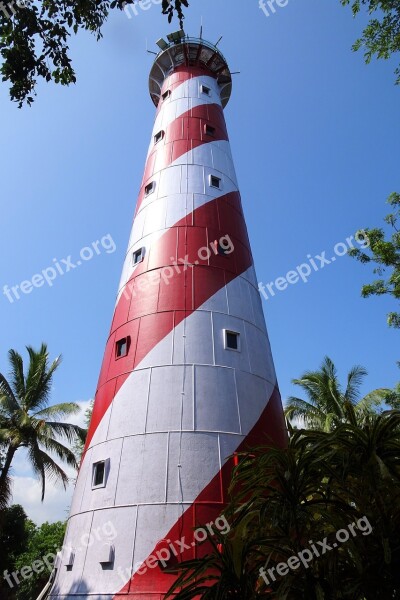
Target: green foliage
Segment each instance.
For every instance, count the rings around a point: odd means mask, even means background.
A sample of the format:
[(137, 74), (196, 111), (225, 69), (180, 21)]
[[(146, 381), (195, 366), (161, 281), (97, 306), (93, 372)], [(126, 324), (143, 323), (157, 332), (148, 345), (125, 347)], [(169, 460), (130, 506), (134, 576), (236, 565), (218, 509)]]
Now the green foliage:
[[(370, 241), (369, 251), (367, 252), (354, 248), (349, 251), (349, 255), (355, 258), (364, 264), (376, 264), (373, 273), (378, 275), (380, 278), (369, 284), (364, 285), (361, 292), (363, 297), (386, 295), (392, 296), (397, 303), (400, 299), (400, 232), (398, 227), (400, 220), (400, 194), (392, 192), (387, 201), (392, 208), (392, 212), (385, 217), (385, 221), (392, 229), (391, 235), (386, 233), (383, 228), (368, 229), (364, 230)], [(387, 316), (387, 321), (390, 327), (400, 328), (400, 312), (390, 312)]]
[[(21, 107), (25, 102), (29, 105), (33, 102), (38, 78), (64, 85), (68, 85), (76, 82), (76, 75), (71, 63), (68, 44), (70, 36), (83, 29), (95, 35), (98, 41), (102, 36), (102, 28), (108, 17), (110, 9), (116, 8), (122, 10), (126, 4), (133, 4), (135, 0), (17, 0), (12, 0), (0, 4), (0, 55), (2, 59), (1, 73), (3, 81), (10, 82), (10, 97)], [(162, 12), (167, 15), (170, 22), (176, 13), (182, 27), (183, 14), (182, 7), (188, 5), (186, 0), (162, 0)]]
[(16, 589), (15, 600), (34, 600), (40, 593), (49, 579), (50, 575), (57, 551), (61, 549), (65, 533), (66, 524), (62, 522), (58, 522), (50, 524), (46, 522), (39, 527), (35, 526), (32, 532), (30, 533), (26, 551), (18, 556), (15, 565), (16, 570), (20, 571), (25, 566), (31, 567), (35, 565), (35, 561), (43, 561), (41, 566), (36, 562), (36, 571), (32, 569), (32, 574), (26, 578), (20, 578), (20, 583)]
[[(73, 447), (73, 450), (76, 456), (80, 459), (82, 455), (84, 449), (85, 443), (85, 439), (77, 439)], [(85, 411), (84, 418), (85, 429), (88, 430), (90, 423), (93, 411), (94, 404), (94, 400), (92, 400), (89, 405), (89, 407)]]
[(348, 374), (345, 388), (343, 389), (338, 379), (336, 367), (329, 357), (325, 357), (320, 369), (316, 371), (308, 371), (303, 374), (300, 379), (295, 379), (291, 382), (302, 388), (306, 395), (307, 400), (296, 397), (289, 397), (285, 409), (285, 416), (291, 421), (299, 419), (309, 428), (330, 431), (341, 424), (346, 422), (355, 424), (362, 423), (378, 414), (382, 407), (390, 390), (386, 389), (378, 389), (371, 392), (364, 397), (360, 399), (359, 388), (364, 378), (368, 374), (362, 366), (354, 366)]
[[(399, 597), (400, 577), (400, 411), (390, 411), (362, 424), (341, 424), (333, 432), (311, 431), (292, 431), (288, 448), (259, 447), (241, 455), (239, 465), (234, 469), (230, 492), (232, 500), (224, 513), (232, 527), (227, 535), (217, 537), (205, 557), (182, 563), (180, 576), (166, 598), (216, 600), (231, 598), (243, 600), (285, 599), (292, 600), (386, 600)], [(312, 556), (307, 568), (302, 564), (279, 577), (276, 566), (310, 548), (312, 543), (321, 550), (319, 556)], [(356, 535), (350, 534), (348, 541), (334, 545), (339, 529), (350, 531), (351, 524)], [(265, 581), (258, 570), (275, 568), (275, 581), (271, 576)], [(330, 549), (323, 552), (318, 544), (325, 539)]]
[(60, 356), (50, 364), (46, 345), (42, 344), (39, 352), (28, 346), (29, 364), (25, 374), (22, 357), (14, 350), (9, 351), (11, 370), (9, 381), (0, 373), (0, 441), (7, 448), (4, 463), (0, 473), (0, 508), (6, 506), (10, 496), (10, 470), (14, 456), (18, 449), (23, 448), (27, 451), (28, 459), (42, 486), (42, 500), (44, 500), (46, 480), (61, 481), (65, 488), (69, 479), (54, 457), (76, 469), (77, 463), (74, 453), (64, 442), (72, 444), (78, 439), (84, 440), (87, 432), (78, 426), (63, 422), (64, 418), (78, 413), (80, 409), (76, 403), (65, 403), (49, 406), (51, 388), (54, 375), (61, 362)]
[(34, 526), (32, 522), (28, 520), (27, 516), (22, 506), (18, 505), (13, 505), (0, 512), (0, 599), (5, 600), (13, 598), (12, 590), (3, 578), (3, 574), (6, 570), (10, 573), (15, 570), (15, 565), (19, 555), (27, 548), (29, 534), (33, 530)]
[[(369, 22), (363, 32), (362, 37), (357, 40), (353, 46), (354, 51), (364, 48), (365, 63), (369, 64), (375, 55), (378, 59), (387, 59), (400, 50), (400, 0), (341, 0), (342, 5), (347, 5), (351, 4), (353, 15), (356, 16), (364, 5), (367, 9), (369, 14), (374, 16)], [(400, 67), (395, 70), (396, 78), (396, 84), (400, 84)]]

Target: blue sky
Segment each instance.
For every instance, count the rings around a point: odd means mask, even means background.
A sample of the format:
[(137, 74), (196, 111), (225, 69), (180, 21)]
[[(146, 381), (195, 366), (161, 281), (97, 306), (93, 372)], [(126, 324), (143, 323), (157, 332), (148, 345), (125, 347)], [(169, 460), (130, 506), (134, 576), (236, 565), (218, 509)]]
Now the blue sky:
[[(113, 12), (100, 43), (84, 32), (71, 40), (71, 51), (78, 78), (77, 85), (67, 88), (40, 83), (34, 107), (20, 110), (9, 102), (7, 86), (0, 85), (2, 217), (0, 288), (16, 285), (51, 266), (71, 255), (74, 264), (81, 249), (109, 235), (115, 244), (115, 252), (99, 246), (99, 254), (42, 287), (11, 303), (0, 294), (1, 335), (0, 372), (7, 373), (7, 350), (47, 342), (52, 356), (63, 353), (64, 361), (56, 377), (52, 401), (80, 401), (83, 407), (94, 394), (155, 112), (146, 87), (153, 56), (146, 53), (146, 43), (155, 50), (155, 40), (178, 27), (168, 24), (157, 4), (129, 19), (124, 13)], [(255, 0), (244, 2), (237, 0), (193, 0), (184, 26), (189, 35), (198, 35), (202, 16), (205, 37), (214, 43), (223, 34), (220, 47), (235, 72), (233, 93), (226, 115), (259, 281), (271, 282), (324, 250), (331, 259), (334, 246), (363, 227), (380, 225), (388, 209), (384, 201), (391, 191), (400, 190), (399, 156), (400, 136), (400, 87), (394, 86), (395, 61), (375, 62), (366, 67), (361, 53), (351, 53), (351, 45), (361, 31), (365, 18), (352, 19), (351, 11), (334, 2), (292, 1), (266, 18)], [(289, 381), (307, 369), (317, 368), (326, 353), (335, 361), (342, 376), (357, 362), (365, 366), (369, 373), (363, 391), (396, 384), (399, 333), (386, 327), (386, 312), (396, 309), (389, 298), (361, 299), (360, 287), (372, 278), (370, 269), (345, 256), (311, 275), (307, 284), (300, 282), (263, 302), (283, 398), (296, 391)], [(39, 521), (65, 518), (71, 491), (51, 489), (43, 505), (22, 453), (15, 464), (16, 483), (14, 501), (22, 503), (31, 517)]]

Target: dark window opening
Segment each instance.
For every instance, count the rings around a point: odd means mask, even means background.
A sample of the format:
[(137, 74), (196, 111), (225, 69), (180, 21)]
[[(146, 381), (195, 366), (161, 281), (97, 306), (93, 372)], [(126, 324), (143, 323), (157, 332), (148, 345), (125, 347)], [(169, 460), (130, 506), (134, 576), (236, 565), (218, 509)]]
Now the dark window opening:
[(116, 342), (116, 358), (120, 358), (125, 356), (128, 354), (129, 348), (129, 337), (126, 337), (121, 339)]
[(165, 132), (164, 131), (160, 131), (154, 136), (154, 140), (155, 144), (162, 140), (165, 134)]
[(224, 248), (218, 240), (215, 240), (213, 246), (214, 244), (214, 248), (216, 248), (217, 252), (218, 255), (223, 256), (227, 256), (228, 248)]
[(211, 89), (208, 87), (204, 85), (202, 85), (201, 88), (202, 93), (206, 94), (206, 95), (210, 96), (211, 92)]
[(172, 91), (168, 90), (162, 94), (162, 100), (165, 101), (169, 96), (170, 98), (171, 93), (171, 92)]
[(225, 345), (227, 349), (235, 350), (239, 350), (239, 333), (225, 330)]
[(216, 128), (212, 126), (207, 124), (205, 126), (205, 132), (207, 135), (214, 136), (215, 134)]
[(147, 196), (149, 195), (154, 191), (155, 187), (155, 182), (151, 182), (145, 186), (145, 195)]
[(139, 249), (133, 253), (133, 265), (135, 265), (142, 261), (144, 257), (144, 248), (141, 248)]
[(104, 485), (105, 479), (105, 461), (100, 461), (102, 462), (95, 463), (93, 466), (93, 487), (96, 487)]
[(72, 571), (75, 557), (75, 553), (73, 549), (70, 549), (66, 561), (65, 565), (67, 571)]
[(211, 175), (210, 180), (210, 185), (213, 187), (220, 189), (221, 185), (221, 179), (218, 177)]

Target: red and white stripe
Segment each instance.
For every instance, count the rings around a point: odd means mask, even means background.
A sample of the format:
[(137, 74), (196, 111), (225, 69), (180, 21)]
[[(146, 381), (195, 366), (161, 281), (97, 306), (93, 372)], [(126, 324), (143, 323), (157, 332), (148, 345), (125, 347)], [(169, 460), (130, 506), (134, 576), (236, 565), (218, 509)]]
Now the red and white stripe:
[[(270, 437), (280, 444), (285, 444), (285, 429), (277, 383), (226, 128), (217, 81), (209, 71), (193, 67), (179, 67), (165, 80), (162, 91), (171, 90), (171, 94), (158, 108), (111, 327), (98, 384), (92, 421), (73, 499), (66, 540), (51, 598), (120, 598), (161, 600), (173, 579), (156, 565), (143, 573), (139, 566), (155, 552), (161, 540), (184, 540), (187, 547), (179, 558), (184, 560), (205, 551), (193, 541), (193, 527), (213, 521), (224, 507), (232, 464), (227, 458), (234, 452)], [(235, 250), (226, 256), (212, 254), (208, 259), (199, 259), (198, 250), (228, 234)], [(92, 464), (109, 459), (109, 471), (105, 488), (92, 490)], [(241, 352), (225, 350), (223, 340), (224, 329), (240, 332)], [(116, 558), (109, 569), (100, 564), (110, 530)], [(130, 347), (127, 357), (115, 359), (115, 343), (129, 335)], [(132, 253), (145, 247), (145, 260), (133, 266)], [(221, 190), (209, 186), (209, 175), (221, 178)], [(155, 180), (155, 191), (145, 198), (145, 186)], [(204, 124), (208, 123), (216, 129), (213, 137), (205, 135)], [(175, 269), (169, 280), (162, 279), (165, 267)], [(163, 129), (165, 137), (154, 145), (154, 136)], [(75, 556), (72, 568), (65, 568), (72, 550)], [(202, 83), (211, 89), (210, 97), (200, 92)], [(178, 271), (174, 266), (186, 257), (187, 264)]]

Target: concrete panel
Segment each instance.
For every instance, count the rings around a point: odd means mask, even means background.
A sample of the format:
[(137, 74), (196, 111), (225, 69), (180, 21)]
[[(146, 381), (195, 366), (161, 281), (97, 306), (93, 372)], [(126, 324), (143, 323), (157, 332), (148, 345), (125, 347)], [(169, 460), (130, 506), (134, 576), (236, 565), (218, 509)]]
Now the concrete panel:
[(249, 355), (251, 372), (262, 377), (268, 381), (274, 381), (275, 377), (273, 359), (268, 338), (265, 333), (250, 324), (246, 323), (246, 335), (248, 343)]
[(193, 375), (191, 366), (167, 366), (152, 369), (148, 412), (147, 417), (146, 432), (168, 431), (173, 430), (188, 429), (193, 430)]
[[(213, 312), (214, 349), (216, 364), (237, 368), (246, 371), (250, 371), (250, 367), (248, 351), (248, 343), (245, 332), (244, 323), (241, 319)], [(240, 351), (225, 349), (224, 344), (224, 330), (227, 329), (239, 333), (240, 337)]]
[[(122, 439), (115, 439), (117, 440), (108, 441), (93, 447), (91, 457), (91, 465), (88, 461), (88, 467), (89, 471), (86, 480), (84, 495), (81, 507), (81, 511), (86, 511), (93, 510), (97, 508), (109, 507), (114, 506), (115, 493), (117, 484), (122, 445)], [(92, 474), (90, 471), (93, 464), (103, 460), (108, 462), (106, 480), (106, 486), (92, 489)]]
[(193, 313), (174, 329), (174, 341), (173, 364), (213, 364), (213, 353), (212, 332), (211, 313), (199, 310)]
[[(89, 588), (92, 594), (115, 594), (122, 588), (129, 579), (132, 572), (133, 549), (135, 536), (137, 512), (137, 507), (121, 507), (123, 508), (99, 511), (95, 512), (88, 542), (88, 546), (85, 563), (85, 574), (78, 591), (83, 593)], [(115, 548), (115, 558), (114, 563), (108, 565), (99, 563), (106, 558), (108, 544)]]
[(268, 382), (259, 377), (237, 370), (235, 374), (236, 376), (236, 382), (239, 401), (239, 407), (242, 430), (245, 434), (249, 433), (256, 423), (266, 406), (267, 402), (271, 395), (275, 386), (275, 382)]
[(132, 372), (118, 391), (113, 402), (108, 435), (109, 440), (116, 438), (137, 434), (144, 433), (146, 420), (149, 390), (150, 376), (150, 369), (145, 369)]
[(135, 504), (147, 502), (154, 503), (163, 503), (165, 499), (166, 477), (166, 462), (168, 439), (168, 434), (155, 433), (124, 438), (116, 498), (116, 505)]
[(231, 432), (240, 433), (240, 426), (237, 396), (234, 373), (233, 369), (203, 366), (195, 366), (195, 426), (196, 430)]
[[(185, 432), (170, 434), (168, 457), (168, 473), (167, 502), (173, 502), (182, 501), (191, 503), (210, 482), (220, 469), (218, 435), (211, 433), (194, 433)], [(213, 491), (213, 496), (209, 501), (221, 501), (221, 493)]]
[[(77, 515), (70, 518), (67, 531), (62, 550), (60, 564), (56, 583), (52, 591), (52, 595), (57, 596), (61, 594), (77, 593), (81, 583), (87, 551), (87, 542), (91, 529), (93, 515), (92, 511), (84, 514)], [(73, 566), (67, 569), (67, 565), (71, 552), (74, 554)]]

